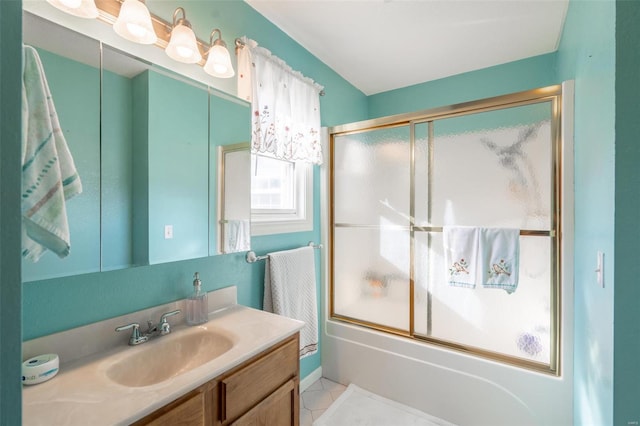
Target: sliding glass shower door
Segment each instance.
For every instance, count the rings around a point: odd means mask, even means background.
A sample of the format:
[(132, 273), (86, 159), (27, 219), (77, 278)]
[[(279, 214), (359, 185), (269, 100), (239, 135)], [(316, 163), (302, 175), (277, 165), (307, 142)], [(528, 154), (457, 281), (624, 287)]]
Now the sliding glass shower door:
[[(332, 208), (331, 317), (441, 345), (533, 369), (557, 374), (559, 323), (559, 220), (561, 211), (559, 203), (560, 162), (559, 117), (560, 87), (538, 90), (457, 107), (448, 107), (429, 113), (404, 116), (386, 122), (339, 128), (332, 133)], [(486, 286), (486, 277), (481, 276), (474, 288), (454, 287), (449, 281), (450, 270), (444, 259), (443, 227), (514, 228), (519, 229), (519, 269), (508, 273), (517, 277), (517, 287), (511, 292)]]
[(334, 257), (341, 260), (334, 263), (334, 313), (338, 316), (371, 324), (409, 334), (410, 284), (410, 187), (411, 175), (409, 165), (411, 157), (409, 126), (399, 126), (340, 136), (338, 142), (334, 144), (334, 162), (333, 221), (334, 225), (333, 246)]

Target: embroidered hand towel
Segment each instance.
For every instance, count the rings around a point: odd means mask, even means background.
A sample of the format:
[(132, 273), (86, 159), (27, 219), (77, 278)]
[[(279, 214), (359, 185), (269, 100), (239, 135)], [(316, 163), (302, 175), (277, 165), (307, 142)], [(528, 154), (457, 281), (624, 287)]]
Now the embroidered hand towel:
[(519, 237), (520, 233), (519, 229), (503, 228), (482, 228), (480, 232), (480, 250), (482, 254), (481, 264), (483, 287), (503, 289), (510, 294), (516, 290), (518, 284), (519, 268)]
[(479, 246), (479, 229), (472, 227), (457, 227), (443, 226), (443, 233), (444, 256), (446, 271), (445, 271), (448, 283), (452, 286), (471, 288), (475, 288), (477, 280), (478, 254)]
[(23, 144), (22, 149), (22, 181), (23, 257), (36, 262), (48, 248), (62, 258), (69, 254), (70, 240), (65, 201), (82, 192), (82, 185), (60, 126), (42, 64), (36, 50), (30, 46), (24, 46), (22, 109)]
[(313, 247), (303, 247), (297, 249), (270, 253), (265, 266), (264, 310), (306, 322), (300, 333), (300, 358), (315, 354), (318, 349), (318, 327), (316, 293), (315, 256)]

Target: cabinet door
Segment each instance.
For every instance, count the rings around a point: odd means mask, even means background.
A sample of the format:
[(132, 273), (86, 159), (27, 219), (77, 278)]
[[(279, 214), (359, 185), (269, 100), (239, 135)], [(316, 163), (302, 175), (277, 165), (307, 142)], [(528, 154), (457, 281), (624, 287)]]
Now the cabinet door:
[(299, 374), (298, 354), (299, 348), (297, 333), (293, 338), (265, 354), (260, 355), (258, 359), (254, 360), (225, 376), (220, 378), (220, 420), (224, 425), (239, 418), (287, 382), (296, 379)]
[(216, 410), (215, 400), (216, 394), (216, 382), (212, 381), (161, 408), (138, 421), (132, 424), (135, 426), (147, 425), (157, 426), (210, 426), (214, 424), (214, 414)]
[(299, 406), (298, 386), (295, 380), (290, 380), (236, 421), (231, 424), (234, 426), (299, 426)]

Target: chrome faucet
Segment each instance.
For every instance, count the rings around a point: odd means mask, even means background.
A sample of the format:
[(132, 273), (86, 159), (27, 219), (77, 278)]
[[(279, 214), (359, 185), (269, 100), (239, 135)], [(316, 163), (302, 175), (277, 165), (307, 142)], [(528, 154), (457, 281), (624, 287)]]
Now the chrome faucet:
[(158, 325), (160, 329), (159, 332), (160, 335), (165, 335), (170, 333), (171, 331), (170, 325), (167, 321), (167, 318), (171, 316), (179, 314), (182, 311), (178, 309), (173, 311), (162, 314), (160, 321)]
[(140, 333), (140, 327), (139, 323), (133, 323), (115, 328), (116, 333), (128, 329), (132, 329), (132, 333), (129, 341), (129, 345), (134, 346), (147, 342), (152, 337), (156, 335), (165, 335), (170, 333), (171, 331), (170, 325), (167, 320), (168, 317), (179, 314), (182, 310), (176, 310), (172, 311), (162, 314), (162, 315), (158, 324), (154, 325), (152, 321), (148, 321), (148, 330), (143, 334)]

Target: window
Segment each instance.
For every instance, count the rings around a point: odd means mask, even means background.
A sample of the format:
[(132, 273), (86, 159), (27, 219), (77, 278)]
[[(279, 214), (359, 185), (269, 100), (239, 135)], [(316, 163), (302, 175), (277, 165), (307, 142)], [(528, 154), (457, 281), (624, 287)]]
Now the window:
[(312, 186), (313, 178), (311, 165), (307, 163), (298, 163), (255, 154), (252, 154), (251, 169), (251, 211), (252, 235), (262, 235), (313, 230), (313, 195)]

